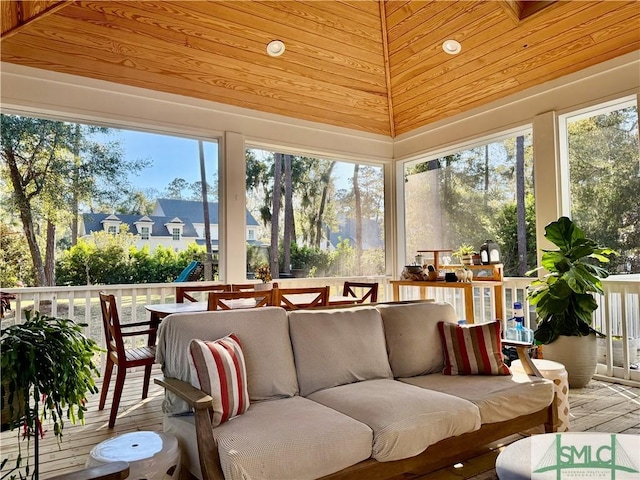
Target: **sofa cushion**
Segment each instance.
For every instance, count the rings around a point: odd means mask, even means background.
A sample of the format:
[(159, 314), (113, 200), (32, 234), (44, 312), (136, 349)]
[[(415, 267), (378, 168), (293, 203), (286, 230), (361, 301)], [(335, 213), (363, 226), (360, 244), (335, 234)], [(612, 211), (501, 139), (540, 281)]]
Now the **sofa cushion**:
[(387, 357), (382, 320), (379, 312), (370, 306), (346, 310), (305, 310), (293, 311), (289, 313), (290, 332), (301, 395), (306, 396), (321, 389), (364, 380), (380, 378), (393, 378)]
[(213, 399), (213, 407), (212, 426), (217, 426), (240, 414), (244, 413), (249, 407), (249, 396), (247, 388), (245, 361), (240, 343), (236, 336), (232, 334), (221, 339), (213, 341), (192, 340), (190, 344), (190, 354), (188, 358), (192, 373), (191, 384), (195, 387), (210, 395)]
[[(162, 320), (159, 328), (156, 355), (156, 359), (162, 366), (164, 375), (190, 382), (190, 370), (187, 358), (190, 341), (196, 338), (203, 340), (216, 340), (232, 333), (241, 339), (247, 374), (248, 390), (251, 402), (296, 395), (298, 391), (297, 379), (289, 335), (287, 316), (285, 310), (277, 307), (262, 307), (264, 308), (177, 314), (169, 315)], [(185, 403), (176, 399), (173, 395), (167, 394), (163, 407), (168, 414), (189, 410)]]
[(438, 322), (438, 328), (444, 351), (444, 366), (442, 373), (446, 375), (509, 375), (510, 371), (504, 362), (501, 350), (501, 325), (499, 320), (487, 323), (461, 326), (445, 322)]
[(403, 382), (433, 391), (444, 393), (468, 400), (478, 406), (483, 424), (508, 420), (538, 411), (552, 403), (554, 395), (554, 385), (552, 381), (520, 374), (504, 376), (451, 376), (439, 374), (432, 374), (416, 377), (399, 379)]
[(321, 390), (311, 394), (308, 398), (338, 411), (369, 426), (374, 431), (372, 457), (379, 461), (389, 461), (412, 457), (420, 453), (433, 444), (443, 439), (476, 430), (480, 427), (480, 415), (477, 406), (464, 399), (434, 391), (423, 389), (394, 380), (383, 379), (360, 382)]
[(448, 303), (440, 302), (426, 302), (413, 304), (379, 305), (375, 307), (380, 311), (383, 320), (389, 359), (394, 377), (408, 377), (443, 371), (443, 351), (436, 324), (441, 321), (456, 323), (457, 319), (454, 308)]
[[(226, 480), (276, 479), (281, 480), (315, 479), (333, 473), (370, 457), (373, 433), (369, 427), (336, 411), (301, 397), (295, 397), (262, 402), (252, 405), (246, 413), (214, 429), (214, 436), (217, 441), (222, 469)], [(183, 453), (183, 463), (197, 478), (202, 478), (200, 469), (193, 417), (165, 417), (164, 431), (177, 436)]]

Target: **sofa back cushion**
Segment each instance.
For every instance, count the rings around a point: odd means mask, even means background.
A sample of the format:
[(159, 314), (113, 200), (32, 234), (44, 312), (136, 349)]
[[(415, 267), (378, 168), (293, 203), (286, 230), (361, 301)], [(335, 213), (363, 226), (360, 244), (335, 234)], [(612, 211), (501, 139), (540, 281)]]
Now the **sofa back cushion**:
[[(298, 393), (298, 387), (296, 373), (289, 335), (288, 322), (285, 310), (278, 307), (265, 307), (254, 309), (244, 309), (177, 314), (170, 315), (163, 319), (159, 327), (156, 357), (157, 362), (161, 363), (164, 375), (190, 382), (190, 372), (188, 356), (191, 339), (215, 340), (233, 333), (240, 341), (245, 359), (249, 397), (252, 402), (275, 398), (292, 396)], [(171, 413), (176, 413), (176, 409), (170, 408)]]
[(453, 323), (457, 322), (454, 308), (449, 303), (439, 302), (422, 302), (419, 303), (380, 305), (376, 307), (380, 312), (383, 320), (390, 365), (395, 378), (409, 377), (438, 372), (442, 372), (444, 364), (444, 355), (437, 325), (439, 321)]
[(383, 378), (393, 378), (387, 357), (382, 320), (379, 312), (371, 306), (351, 309), (321, 310), (298, 310), (289, 313), (289, 321), (290, 333), (301, 396), (305, 396), (322, 389), (365, 380)]

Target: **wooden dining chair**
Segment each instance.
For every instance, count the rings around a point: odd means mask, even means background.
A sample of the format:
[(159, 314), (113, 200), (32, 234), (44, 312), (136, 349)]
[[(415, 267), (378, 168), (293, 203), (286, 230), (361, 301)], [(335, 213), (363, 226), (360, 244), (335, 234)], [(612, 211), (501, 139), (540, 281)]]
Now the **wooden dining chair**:
[(324, 287), (303, 287), (281, 288), (274, 288), (274, 298), (273, 305), (280, 306), (288, 310), (304, 309), (308, 308), (323, 307), (328, 305), (330, 289), (329, 285)]
[(196, 292), (226, 292), (231, 291), (231, 285), (227, 284), (219, 284), (217, 285), (208, 285), (186, 286), (176, 286), (176, 303), (182, 303), (186, 300), (193, 302), (197, 302), (198, 300), (189, 293)]
[(244, 284), (231, 284), (231, 291), (233, 292), (250, 291), (254, 291), (256, 283), (246, 283)]
[(370, 303), (376, 303), (378, 295), (378, 283), (355, 282), (345, 281), (343, 287), (343, 296), (350, 296), (358, 299), (355, 303), (363, 303), (368, 299)]
[(267, 290), (259, 291), (253, 290), (251, 291), (210, 292), (208, 299), (208, 310), (227, 310), (243, 308), (254, 308), (258, 307), (269, 306), (273, 304), (273, 290)]
[[(145, 366), (142, 400), (147, 398), (152, 365), (155, 361), (155, 341), (157, 328), (151, 328), (151, 321), (121, 324), (117, 309), (115, 296), (99, 292), (107, 352), (106, 359), (106, 365), (98, 410), (103, 410), (108, 392), (113, 366), (117, 366), (116, 382), (109, 420), (109, 429), (114, 427), (117, 413), (124, 384), (127, 369), (134, 367)], [(125, 348), (125, 338), (146, 335), (148, 338), (147, 347)]]
[[(243, 284), (231, 284), (231, 291), (252, 291), (256, 290), (256, 285), (263, 285), (260, 283), (247, 283)], [(273, 282), (271, 286), (272, 288), (276, 288), (278, 287), (278, 283), (277, 282)]]

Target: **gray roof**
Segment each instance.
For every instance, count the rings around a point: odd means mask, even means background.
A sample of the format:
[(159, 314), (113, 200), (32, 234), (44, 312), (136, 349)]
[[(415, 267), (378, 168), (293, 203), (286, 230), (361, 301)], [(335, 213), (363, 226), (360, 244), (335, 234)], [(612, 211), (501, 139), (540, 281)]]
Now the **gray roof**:
[[(113, 214), (95, 213), (86, 213), (82, 215), (84, 227), (84, 234), (105, 230), (104, 229), (102, 222), (110, 216), (109, 220), (116, 218), (129, 227), (129, 232), (135, 234), (139, 234), (135, 223), (140, 221), (145, 222), (152, 221), (151, 237), (166, 237), (172, 235), (164, 224), (172, 223), (176, 216), (156, 216)], [(180, 220), (184, 223), (182, 236), (197, 238), (198, 235), (190, 218), (180, 217)]]
[[(197, 201), (182, 200), (176, 199), (157, 199), (154, 208), (153, 215), (161, 215), (184, 218), (190, 218), (195, 223), (204, 223), (204, 210), (201, 202)], [(218, 213), (218, 202), (209, 202), (208, 205), (211, 224), (219, 224)], [(246, 209), (246, 224), (250, 226), (259, 226), (256, 220)]]

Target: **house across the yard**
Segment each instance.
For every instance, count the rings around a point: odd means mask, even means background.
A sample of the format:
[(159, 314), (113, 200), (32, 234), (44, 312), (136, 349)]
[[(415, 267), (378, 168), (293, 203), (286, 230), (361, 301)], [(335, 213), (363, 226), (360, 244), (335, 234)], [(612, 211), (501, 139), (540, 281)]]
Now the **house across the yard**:
[[(139, 249), (148, 244), (151, 251), (160, 245), (171, 248), (177, 251), (185, 250), (190, 243), (195, 242), (199, 245), (205, 245), (205, 231), (204, 210), (202, 202), (196, 201), (169, 199), (157, 199), (151, 215), (110, 214), (106, 213), (84, 213), (81, 218), (80, 234), (82, 238), (90, 238), (93, 232), (104, 231), (114, 234), (119, 233), (123, 225), (127, 225), (127, 231), (139, 237), (136, 245)], [(212, 251), (218, 252), (219, 240), (218, 203), (210, 201), (208, 205), (210, 220), (210, 228)], [(246, 239), (248, 244), (256, 246), (263, 245), (257, 238), (258, 221), (246, 210)]]

